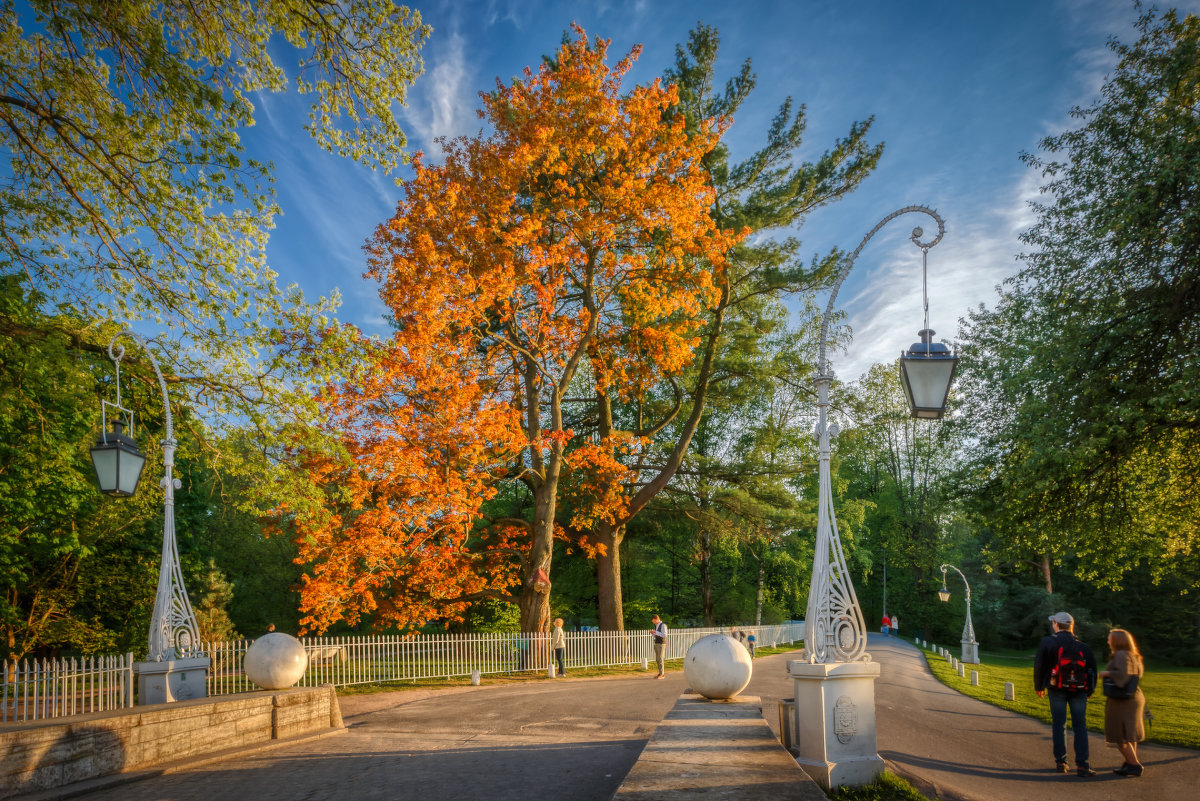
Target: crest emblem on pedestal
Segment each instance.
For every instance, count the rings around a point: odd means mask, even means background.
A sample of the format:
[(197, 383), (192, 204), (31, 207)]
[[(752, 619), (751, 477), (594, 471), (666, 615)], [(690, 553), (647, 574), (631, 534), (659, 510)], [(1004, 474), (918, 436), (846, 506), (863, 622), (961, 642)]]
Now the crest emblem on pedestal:
[(834, 731), (839, 741), (844, 744), (849, 742), (857, 733), (857, 711), (855, 705), (849, 696), (843, 695), (838, 698), (833, 711), (834, 717)]

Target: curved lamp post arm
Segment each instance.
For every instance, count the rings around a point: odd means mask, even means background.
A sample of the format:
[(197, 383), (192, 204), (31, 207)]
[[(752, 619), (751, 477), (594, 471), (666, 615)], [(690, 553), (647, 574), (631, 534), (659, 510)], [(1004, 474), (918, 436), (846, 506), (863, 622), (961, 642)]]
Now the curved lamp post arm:
[(973, 644), (976, 642), (971, 613), (971, 592), (969, 584), (964, 574), (957, 567), (947, 564), (943, 564), (940, 569), (943, 574), (943, 587), (945, 587), (945, 579), (947, 569), (951, 569), (960, 575), (964, 583), (966, 591), (966, 617), (962, 637), (962, 642)]
[(969, 584), (964, 574), (955, 566), (947, 564), (943, 564), (941, 567), (941, 571), (943, 574), (943, 585), (945, 585), (945, 576), (947, 569), (953, 570), (960, 575), (964, 583), (966, 591), (966, 597), (969, 601), (971, 592)]
[(173, 422), (165, 380), (158, 363), (145, 339), (129, 330), (114, 335), (107, 348), (108, 357), (116, 364), (119, 376), (120, 362), (125, 354), (125, 348), (116, 341), (123, 336), (138, 344), (147, 355), (157, 377), (163, 400), (165, 416), (165, 436), (162, 443), (164, 474), (161, 484), (164, 490), (164, 526), (159, 578), (149, 637), (148, 661), (158, 662), (201, 655), (198, 626), (187, 593), (182, 574), (176, 541), (173, 510), (174, 502), (174, 490), (180, 488), (181, 482), (173, 476), (173, 457), (177, 444), (173, 434)]
[(806, 616), (805, 646), (811, 663), (845, 662), (871, 659), (866, 652), (866, 627), (846, 563), (838, 532), (832, 497), (830, 462), (830, 439), (837, 434), (836, 424), (828, 424), (829, 390), (832, 379), (826, 360), (826, 349), (830, 320), (838, 291), (866, 243), (890, 221), (906, 213), (915, 212), (929, 215), (938, 225), (938, 236), (927, 242), (922, 241), (923, 230), (915, 227), (910, 238), (924, 252), (936, 245), (944, 235), (944, 220), (934, 211), (924, 206), (915, 205), (901, 208), (886, 216), (870, 230), (846, 261), (834, 284), (822, 321), (815, 385), (818, 399), (818, 419), (816, 434), (819, 444), (819, 479), (817, 539)]
[[(829, 324), (838, 293), (843, 283), (865, 245), (889, 222), (903, 214), (916, 212), (928, 215), (935, 221), (938, 227), (938, 234), (931, 240), (925, 243), (919, 239), (925, 233), (920, 227), (914, 228), (910, 236), (911, 241), (923, 251), (927, 251), (938, 244), (944, 236), (945, 230), (944, 220), (935, 210), (919, 205), (910, 205), (897, 210), (886, 216), (867, 233), (857, 247), (850, 255), (834, 283), (823, 315), (819, 346), (819, 355), (817, 365), (818, 375), (826, 375), (826, 346), (829, 334)], [(928, 328), (926, 299), (926, 328)]]

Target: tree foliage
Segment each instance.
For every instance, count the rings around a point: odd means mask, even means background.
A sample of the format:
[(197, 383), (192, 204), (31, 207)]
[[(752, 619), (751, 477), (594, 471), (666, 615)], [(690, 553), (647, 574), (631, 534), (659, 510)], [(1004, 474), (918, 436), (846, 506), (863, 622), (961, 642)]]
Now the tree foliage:
[[(726, 121), (710, 118), (689, 134), (683, 118), (665, 114), (678, 100), (674, 89), (657, 82), (622, 94), (620, 84), (638, 51), (609, 68), (605, 39), (590, 43), (579, 27), (551, 62), (481, 99), (491, 134), (445, 142), (445, 164), (435, 167), (418, 158), (393, 220), (380, 227), (370, 247), (370, 270), (395, 318), (396, 332), (373, 363), (323, 395), (323, 406), (355, 460), (348, 473), (319, 458), (312, 467), (322, 480), (345, 488), (345, 504), (301, 523), (303, 556), (314, 564), (302, 591), (307, 625), (319, 629), (366, 612), (400, 625), (461, 616), (471, 600), (493, 595), (519, 600), (524, 630), (541, 630), (548, 624), (548, 587), (561, 477), (570, 470), (585, 476), (568, 525), (575, 530), (622, 513), (623, 497), (609, 490), (628, 469), (615, 455), (643, 447), (639, 438), (614, 430), (567, 448), (575, 434), (563, 421), (569, 391), (583, 375), (593, 390), (631, 401), (690, 362), (705, 309), (716, 302), (725, 255), (742, 234), (718, 227), (708, 213), (714, 195), (700, 161), (717, 143)], [(483, 503), (495, 496), (501, 483), (519, 481), (533, 500), (527, 515), (483, 519)]]
[(1071, 112), (1080, 127), (1044, 139), (1040, 153), (1024, 159), (1043, 175), (1045, 200), (1034, 205), (1038, 221), (1023, 237), (1029, 247), (1021, 273), (1005, 284), (997, 306), (973, 312), (965, 327), (964, 438), (973, 448), (966, 481), (978, 490), (978, 512), (996, 528), (995, 558), (1041, 562), (1050, 590), (1049, 568), (1070, 556), (1081, 577), (1114, 587), (1143, 559), (1159, 577), (1200, 548), (1200, 372), (1200, 214), (1194, 201), (1200, 180), (1200, 19), (1168, 12), (1141, 16), (1136, 43), (1110, 42), (1119, 60), (1094, 104)]
[[(0, 5), (0, 143), (7, 163), (0, 179), (0, 274), (26, 276), (45, 301), (78, 322), (69, 334), (81, 345), (97, 349), (95, 318), (165, 330), (158, 352), (176, 389), (211, 422), (259, 425), (263, 433), (311, 413), (311, 389), (329, 367), (308, 345), (328, 324), (336, 299), (307, 304), (295, 286), (281, 291), (265, 261), (264, 246), (276, 212), (270, 166), (247, 157), (239, 135), (255, 123), (255, 103), (291, 85), (313, 99), (308, 129), (320, 147), (387, 170), (404, 158), (404, 137), (390, 109), (422, 67), (417, 50), (427, 33), (418, 16), (388, 0), (316, 1), (276, 0), (211, 3), (4, 1)], [(11, 318), (0, 318), (0, 328), (15, 336), (32, 335)], [(291, 79), (272, 53), (295, 57)]]

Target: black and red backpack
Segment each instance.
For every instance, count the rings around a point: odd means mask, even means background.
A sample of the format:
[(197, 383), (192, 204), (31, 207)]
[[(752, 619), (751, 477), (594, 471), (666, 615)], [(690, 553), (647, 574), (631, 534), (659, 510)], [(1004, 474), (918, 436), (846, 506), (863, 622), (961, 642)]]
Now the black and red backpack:
[(1057, 657), (1051, 671), (1050, 686), (1054, 687), (1067, 692), (1087, 692), (1091, 690), (1087, 668), (1086, 656), (1081, 643), (1073, 638), (1065, 644), (1059, 647)]

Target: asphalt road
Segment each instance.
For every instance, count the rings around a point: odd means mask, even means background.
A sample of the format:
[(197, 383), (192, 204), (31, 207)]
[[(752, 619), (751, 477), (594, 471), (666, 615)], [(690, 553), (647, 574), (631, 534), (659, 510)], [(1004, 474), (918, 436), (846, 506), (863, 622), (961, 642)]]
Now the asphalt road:
[[(553, 799), (560, 801), (609, 801), (652, 733), (686, 687), (681, 669), (675, 669), (661, 682), (650, 673), (627, 678), (538, 680), (515, 684), (344, 697), (340, 702), (349, 733), (282, 747), (87, 794), (90, 801), (361, 801), (387, 800), (447, 801), (478, 797), (494, 801)], [(1149, 745), (1141, 749), (1147, 772), (1141, 779), (1126, 779), (1107, 772), (1121, 763), (1120, 755), (1092, 736), (1092, 766), (1102, 773), (1091, 780), (1054, 773), (1048, 725), (973, 700), (944, 687), (929, 674), (918, 650), (897, 639), (872, 634), (868, 648), (883, 670), (876, 687), (879, 752), (893, 770), (911, 779), (930, 797), (958, 801), (1025, 801), (1033, 797), (1090, 801), (1195, 798), (1200, 787), (1200, 752)], [(755, 676), (744, 694), (760, 696), (767, 721), (778, 736), (778, 699), (793, 695), (784, 654), (755, 660)]]

